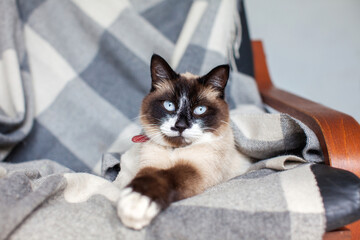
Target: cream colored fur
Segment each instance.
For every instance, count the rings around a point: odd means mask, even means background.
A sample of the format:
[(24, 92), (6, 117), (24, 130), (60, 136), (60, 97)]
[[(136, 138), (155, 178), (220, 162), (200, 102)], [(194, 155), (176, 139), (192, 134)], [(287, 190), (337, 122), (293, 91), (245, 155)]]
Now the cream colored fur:
[[(212, 133), (204, 133), (201, 137), (191, 144), (185, 147), (177, 148), (168, 147), (160, 145), (152, 140), (140, 144), (136, 144), (128, 152), (124, 154), (121, 160), (121, 169), (120, 173), (115, 181), (120, 187), (126, 186), (142, 168), (151, 167), (161, 169), (168, 169), (178, 164), (186, 162), (190, 164), (197, 169), (201, 176), (200, 180), (192, 186), (192, 192), (198, 194), (212, 186), (230, 179), (247, 171), (251, 164), (250, 159), (236, 150), (233, 134), (230, 126), (227, 124), (220, 129), (222, 134), (218, 136)], [(149, 224), (154, 217), (160, 212), (160, 207), (157, 203), (153, 202), (146, 196), (141, 195), (129, 188), (122, 189), (121, 197), (118, 202), (118, 215), (125, 226), (138, 230)]]
[(146, 167), (153, 167), (161, 169), (168, 169), (180, 162), (187, 161), (199, 171), (203, 179), (196, 188), (203, 190), (218, 183), (226, 181), (247, 171), (251, 164), (250, 159), (236, 150), (233, 134), (229, 125), (224, 125), (221, 131), (221, 135), (217, 136), (211, 133), (206, 133), (199, 139), (190, 145), (180, 148), (173, 148), (160, 145), (150, 140), (148, 142), (135, 144), (121, 159), (121, 169), (120, 173), (115, 181), (119, 186), (124, 187), (134, 178), (137, 172)]

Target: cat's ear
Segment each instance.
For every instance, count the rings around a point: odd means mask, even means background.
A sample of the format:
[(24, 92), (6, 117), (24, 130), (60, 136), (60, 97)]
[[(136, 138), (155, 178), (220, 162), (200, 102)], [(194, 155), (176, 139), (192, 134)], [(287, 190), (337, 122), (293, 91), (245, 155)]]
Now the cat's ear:
[(158, 85), (159, 87), (159, 83), (175, 79), (177, 75), (170, 66), (163, 58), (156, 54), (153, 54), (153, 55), (151, 59), (151, 66), (150, 64), (152, 83), (152, 87), (151, 91), (155, 90)]
[(229, 65), (225, 64), (226, 65), (221, 65), (216, 67), (209, 72), (209, 73), (204, 76), (200, 78), (200, 82), (206, 85), (212, 86), (214, 88), (218, 90), (223, 92), (226, 86), (229, 76), (229, 72), (230, 68)]

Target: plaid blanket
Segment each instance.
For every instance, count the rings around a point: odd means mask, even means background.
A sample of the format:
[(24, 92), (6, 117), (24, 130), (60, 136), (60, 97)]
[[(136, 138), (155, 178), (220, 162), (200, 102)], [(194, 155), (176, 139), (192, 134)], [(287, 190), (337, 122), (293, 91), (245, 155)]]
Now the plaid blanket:
[[(14, 239), (55, 237), (90, 238), (120, 238), (125, 236), (129, 239), (181, 239), (186, 238), (233, 239), (290, 239), (320, 239), (325, 228), (324, 211), (315, 181), (308, 164), (282, 173), (270, 169), (282, 170), (296, 166), (300, 162), (321, 162), (322, 158), (319, 144), (313, 132), (303, 124), (285, 115), (265, 113), (256, 85), (251, 77), (238, 71), (235, 61), (239, 54), (241, 34), (237, 0), (201, 0), (95, 1), (76, 0), (68, 1), (45, 0), (33, 1), (0, 1), (0, 159), (7, 163), (0, 163), (0, 226), (1, 238), (13, 237)], [(154, 52), (164, 56), (177, 71), (203, 74), (216, 65), (229, 62), (232, 68), (231, 77), (226, 91), (226, 97), (231, 109), (232, 123), (239, 151), (254, 159), (252, 172), (211, 189), (201, 195), (174, 204), (146, 230), (135, 232), (123, 227), (117, 217), (115, 209), (119, 185), (94, 175), (83, 173), (63, 173), (77, 171), (100, 174), (102, 170), (105, 177), (113, 179), (119, 169), (120, 156), (115, 154), (102, 156), (105, 152), (125, 152), (131, 145), (131, 137), (141, 131), (137, 117), (141, 101), (150, 89), (149, 59)], [(39, 159), (50, 159), (64, 166), (46, 160), (32, 161)], [(305, 189), (295, 193), (292, 189)], [(294, 181), (301, 178), (305, 181)]]
[[(44, 158), (51, 159), (77, 171), (100, 173), (101, 154), (110, 151), (122, 151), (128, 148), (130, 143), (127, 133), (139, 131), (137, 117), (142, 99), (150, 89), (149, 59), (154, 52), (159, 54), (169, 61), (180, 72), (188, 71), (197, 74), (205, 73), (214, 66), (230, 61), (234, 70), (236, 66), (232, 60), (238, 51), (240, 36), (239, 18), (237, 14), (236, 1), (174, 1), (114, 1), (108, 0), (100, 2), (79, 0), (69, 1), (46, 0), (34, 2), (22, 1), (1, 1), (0, 54), (1, 87), (0, 116), (0, 158), (10, 162), (21, 162)], [(250, 77), (233, 71), (226, 95), (232, 109), (241, 104), (252, 104), (261, 107), (261, 101), (254, 81)]]
[[(175, 203), (153, 220), (149, 226), (140, 231), (131, 230), (122, 225), (116, 213), (116, 202), (119, 197), (120, 191), (116, 183), (109, 182), (100, 177), (85, 173), (72, 173), (67, 169), (53, 162), (44, 160), (29, 163), (13, 164), (0, 163), (0, 210), (1, 214), (0, 223), (0, 239), (160, 239), (303, 239), (322, 239), (322, 235), (325, 230), (325, 218), (322, 200), (310, 164), (301, 165), (286, 171), (277, 171), (269, 169), (259, 169), (248, 173), (216, 186), (199, 195)], [(277, 159), (269, 159), (264, 165), (276, 168), (283, 169), (284, 161)], [(300, 159), (288, 157), (287, 161), (295, 162)]]

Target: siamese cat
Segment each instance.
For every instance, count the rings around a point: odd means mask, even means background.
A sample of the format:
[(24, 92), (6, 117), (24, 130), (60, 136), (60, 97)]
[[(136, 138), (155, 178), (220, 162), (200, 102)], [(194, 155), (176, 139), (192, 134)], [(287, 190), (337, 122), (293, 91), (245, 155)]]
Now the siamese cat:
[(217, 66), (204, 76), (197, 76), (190, 73), (179, 74), (175, 72), (163, 58), (155, 54), (151, 58), (151, 73), (152, 83), (150, 92), (143, 100), (140, 112), (140, 120), (144, 133), (141, 143), (138, 143), (121, 158), (121, 171), (115, 181), (124, 186), (118, 204), (118, 214), (124, 225), (134, 229), (140, 229), (149, 224), (153, 218), (173, 202), (199, 194), (208, 188), (246, 172), (251, 163), (250, 159), (236, 149), (232, 130), (230, 124), (228, 105), (224, 99), (224, 92), (229, 76), (229, 65), (223, 65)]

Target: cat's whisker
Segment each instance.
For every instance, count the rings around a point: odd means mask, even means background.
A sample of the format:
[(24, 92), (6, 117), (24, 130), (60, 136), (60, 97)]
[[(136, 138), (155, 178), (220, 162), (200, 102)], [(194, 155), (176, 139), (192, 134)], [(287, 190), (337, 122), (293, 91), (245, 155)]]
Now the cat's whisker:
[(142, 118), (140, 117), (149, 116), (146, 114), (142, 114), (144, 115), (140, 115), (136, 117), (131, 119), (132, 120), (136, 120)]
[(230, 123), (223, 120), (221, 120), (221, 122), (226, 124), (231, 127), (231, 124)]

